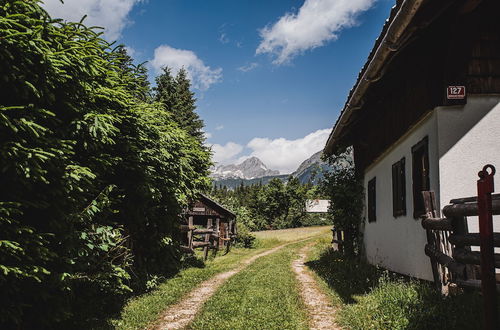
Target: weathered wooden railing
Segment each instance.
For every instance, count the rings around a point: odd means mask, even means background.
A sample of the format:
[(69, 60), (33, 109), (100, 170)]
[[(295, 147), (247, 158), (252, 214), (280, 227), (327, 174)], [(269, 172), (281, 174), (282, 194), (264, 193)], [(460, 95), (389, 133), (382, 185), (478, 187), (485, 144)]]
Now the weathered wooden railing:
[(334, 227), (330, 230), (332, 230), (332, 237), (333, 235), (332, 243), (333, 249), (340, 252), (344, 252), (343, 251), (344, 238), (343, 231), (337, 229), (337, 228)]
[[(443, 207), (443, 217), (439, 214), (434, 193), (430, 191), (422, 192), (427, 216), (422, 221), (422, 226), (426, 229), (428, 242), (425, 248), (426, 255), (430, 257), (434, 279), (437, 286), (445, 293), (448, 288), (448, 284), (453, 283), (462, 287), (481, 288), (484, 302), (484, 311), (485, 329), (497, 329), (498, 321), (496, 297), (496, 291), (500, 291), (500, 286), (496, 284), (495, 268), (500, 268), (500, 254), (494, 254), (494, 247), (500, 247), (500, 233), (493, 233), (493, 215), (500, 215), (500, 194), (492, 195), (493, 190), (493, 177), (495, 173), (495, 168), (487, 164), (479, 174), (480, 178), (477, 183), (478, 196), (451, 200), (449, 205)], [(466, 220), (470, 216), (478, 216), (480, 233), (469, 233)], [(472, 251), (471, 246), (480, 246), (480, 251)], [(481, 266), (479, 271), (477, 264)]]
[(181, 233), (186, 233), (187, 236), (186, 245), (181, 245), (181, 251), (188, 253), (194, 253), (194, 249), (199, 248), (203, 248), (203, 254), (205, 261), (208, 257), (209, 250), (212, 250), (214, 255), (216, 255), (221, 246), (226, 248), (226, 253), (229, 252), (232, 242), (236, 236), (236, 230), (234, 220), (232, 220), (227, 223), (221, 223), (220, 219), (216, 219), (214, 226), (212, 219), (208, 219), (206, 228), (198, 228), (193, 225), (193, 217), (188, 217), (188, 225), (181, 225), (180, 228)]

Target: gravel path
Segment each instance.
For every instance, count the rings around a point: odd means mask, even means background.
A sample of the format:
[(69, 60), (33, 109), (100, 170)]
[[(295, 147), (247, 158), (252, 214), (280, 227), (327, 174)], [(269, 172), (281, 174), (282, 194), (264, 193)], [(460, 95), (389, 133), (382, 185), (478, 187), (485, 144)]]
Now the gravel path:
[(256, 255), (244, 261), (241, 265), (234, 269), (217, 275), (210, 279), (203, 282), (178, 303), (166, 309), (160, 318), (152, 328), (153, 329), (166, 329), (170, 330), (177, 329), (183, 329), (193, 320), (204, 304), (217, 290), (222, 284), (230, 278), (238, 273), (261, 257), (271, 254), (288, 245), (293, 243), (284, 244)]
[(335, 322), (335, 316), (336, 310), (333, 306), (331, 300), (318, 287), (316, 281), (305, 264), (308, 250), (309, 250), (311, 245), (307, 245), (299, 251), (299, 258), (292, 263), (292, 268), (296, 274), (297, 279), (299, 283), (300, 293), (307, 308), (310, 320), (309, 325), (310, 329), (341, 329)]

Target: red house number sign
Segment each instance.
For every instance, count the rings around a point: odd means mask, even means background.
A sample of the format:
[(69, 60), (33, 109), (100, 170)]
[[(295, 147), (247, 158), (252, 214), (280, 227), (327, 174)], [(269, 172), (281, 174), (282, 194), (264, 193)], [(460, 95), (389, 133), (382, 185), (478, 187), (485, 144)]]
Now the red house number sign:
[(447, 89), (447, 99), (465, 99), (465, 86), (448, 86)]

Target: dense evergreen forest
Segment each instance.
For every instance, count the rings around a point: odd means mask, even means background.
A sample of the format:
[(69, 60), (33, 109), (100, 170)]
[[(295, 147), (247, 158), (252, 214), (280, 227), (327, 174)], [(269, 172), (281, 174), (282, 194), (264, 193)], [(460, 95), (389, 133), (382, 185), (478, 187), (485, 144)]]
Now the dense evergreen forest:
[(35, 0), (2, 0), (0, 7), (0, 205), (0, 328), (90, 328), (92, 323), (119, 309), (129, 296), (146, 290), (156, 283), (158, 278), (176, 272), (180, 265), (180, 255), (177, 245), (178, 214), (197, 191), (209, 189), (210, 150), (205, 146), (202, 131), (203, 123), (195, 112), (195, 101), (186, 72), (182, 70), (174, 77), (168, 68), (156, 79), (156, 89), (151, 88), (144, 65), (135, 65), (122, 46), (115, 47), (101, 38), (101, 30), (85, 26), (84, 21), (75, 23), (52, 19)]

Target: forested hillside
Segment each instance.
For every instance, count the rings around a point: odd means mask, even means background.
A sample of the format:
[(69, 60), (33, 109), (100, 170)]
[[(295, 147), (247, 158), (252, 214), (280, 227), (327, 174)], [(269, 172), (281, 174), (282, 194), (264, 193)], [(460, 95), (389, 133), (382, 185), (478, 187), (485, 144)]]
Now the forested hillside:
[(146, 69), (141, 65), (135, 66), (123, 47), (112, 46), (101, 38), (100, 30), (86, 27), (85, 22), (75, 23), (52, 20), (35, 0), (3, 0), (0, 5), (0, 144), (0, 260), (0, 328), (89, 328), (92, 322), (120, 308), (127, 297), (150, 288), (161, 277), (178, 270), (180, 255), (177, 247), (176, 232), (179, 212), (191, 196), (209, 186), (210, 151), (203, 145), (202, 131), (203, 124), (195, 112), (195, 103), (189, 80), (183, 70), (174, 78), (167, 67), (157, 81), (157, 88), (153, 91), (148, 82)]
[(249, 230), (253, 231), (258, 230), (292, 228), (304, 226), (331, 224), (331, 220), (327, 215), (321, 214), (310, 214), (306, 213), (305, 207), (307, 199), (314, 199), (323, 197), (319, 186), (315, 186), (309, 183), (303, 184), (295, 177), (289, 176), (285, 183), (279, 178), (273, 178), (266, 184), (256, 184), (248, 186), (241, 184), (233, 190), (224, 186), (220, 187), (214, 186), (211, 193), (212, 197), (228, 207), (237, 215), (240, 239), (244, 239), (244, 234)]

